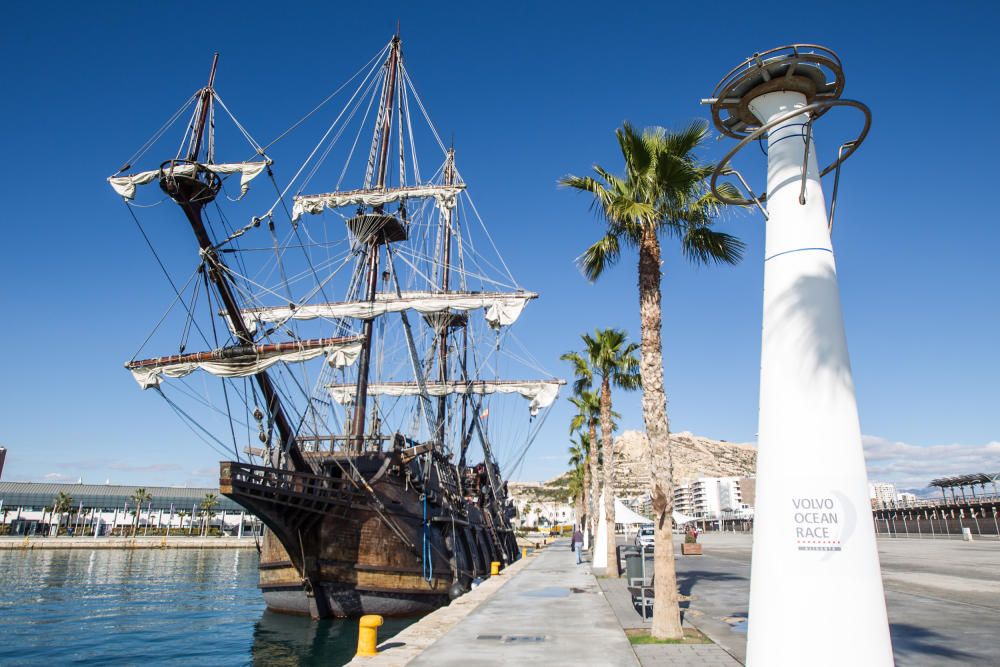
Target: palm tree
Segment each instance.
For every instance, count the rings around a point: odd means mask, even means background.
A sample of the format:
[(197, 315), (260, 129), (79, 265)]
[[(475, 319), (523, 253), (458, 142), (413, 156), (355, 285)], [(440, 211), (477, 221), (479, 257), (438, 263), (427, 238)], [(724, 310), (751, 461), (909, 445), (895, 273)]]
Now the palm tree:
[[(618, 569), (615, 565), (617, 557), (615, 541), (614, 492), (613, 430), (611, 390), (612, 385), (628, 390), (637, 389), (640, 385), (638, 372), (639, 360), (635, 353), (639, 349), (637, 344), (627, 342), (627, 333), (616, 329), (597, 329), (593, 338), (589, 333), (582, 336), (586, 358), (586, 366), (590, 372), (590, 383), (598, 381), (598, 388), (603, 461), (604, 510), (606, 523), (608, 527), (607, 553), (608, 557), (607, 576), (617, 576)], [(561, 358), (570, 360), (577, 367), (581, 366), (582, 356), (576, 353), (566, 353)], [(574, 387), (583, 385), (587, 377), (578, 374)]]
[(578, 411), (570, 423), (570, 434), (580, 431), (582, 437), (584, 426), (587, 430), (587, 440), (589, 445), (589, 478), (586, 485), (588, 492), (587, 513), (591, 536), (596, 534), (597, 521), (598, 485), (600, 466), (600, 442), (597, 436), (597, 426), (600, 416), (600, 403), (597, 394), (587, 389), (592, 381), (592, 375), (586, 361), (576, 353), (562, 354), (562, 359), (572, 361), (577, 379), (574, 383), (575, 396), (569, 399)]
[(59, 519), (57, 525), (56, 536), (58, 537), (60, 531), (63, 515), (73, 507), (74, 500), (70, 495), (60, 490), (53, 502), (52, 509), (53, 514), (58, 513), (59, 515)]
[[(708, 123), (697, 121), (678, 133), (651, 127), (638, 134), (628, 122), (615, 133), (625, 162), (625, 176), (617, 176), (597, 164), (593, 168), (596, 177), (566, 176), (560, 183), (593, 196), (592, 209), (606, 224), (605, 234), (582, 254), (577, 262), (588, 279), (594, 281), (619, 261), (623, 246), (637, 249), (641, 344), (642, 409), (649, 446), (651, 469), (651, 496), (656, 517), (655, 530), (655, 605), (651, 635), (657, 638), (682, 638), (673, 557), (671, 521), (673, 497), (673, 471), (663, 377), (661, 326), (661, 236), (677, 239), (685, 258), (700, 264), (735, 264), (741, 259), (745, 245), (736, 238), (711, 228), (723, 205), (705, 185), (715, 165), (700, 162), (695, 154), (708, 137)], [(724, 194), (736, 196), (735, 189), (724, 185)]]
[(152, 500), (152, 495), (145, 490), (145, 488), (137, 488), (130, 498), (135, 506), (133, 510), (133, 525), (132, 536), (135, 537), (137, 530), (141, 514), (143, 504), (147, 504)]
[(214, 509), (219, 505), (219, 500), (216, 494), (212, 493), (206, 493), (199, 505), (203, 512), (203, 524), (202, 535), (206, 536), (210, 527), (210, 522), (214, 515)]
[(569, 450), (570, 458), (568, 462), (570, 466), (570, 477), (567, 489), (571, 500), (574, 504), (578, 521), (582, 521), (586, 511), (587, 493), (590, 480), (589, 451), (590, 447), (589, 439), (586, 435), (581, 434), (578, 441), (572, 441)]

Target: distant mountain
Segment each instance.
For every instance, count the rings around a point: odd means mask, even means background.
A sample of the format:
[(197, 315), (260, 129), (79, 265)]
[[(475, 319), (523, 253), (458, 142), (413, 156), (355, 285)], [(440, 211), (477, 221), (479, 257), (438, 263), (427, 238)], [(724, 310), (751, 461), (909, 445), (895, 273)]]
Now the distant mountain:
[(940, 488), (933, 487), (927, 486), (929, 487), (917, 488), (897, 488), (897, 493), (912, 493), (918, 498), (924, 499), (933, 498), (939, 498), (941, 494)]
[[(750, 477), (755, 475), (757, 450), (754, 445), (733, 443), (696, 436), (689, 432), (671, 433), (674, 467), (674, 481), (679, 484), (704, 476), (713, 477), (735, 476), (740, 477)], [(626, 498), (635, 498), (648, 493), (650, 481), (647, 437), (640, 431), (625, 431), (615, 439), (616, 495)], [(509, 488), (513, 497), (534, 502), (566, 502), (569, 472), (545, 482), (510, 482)]]

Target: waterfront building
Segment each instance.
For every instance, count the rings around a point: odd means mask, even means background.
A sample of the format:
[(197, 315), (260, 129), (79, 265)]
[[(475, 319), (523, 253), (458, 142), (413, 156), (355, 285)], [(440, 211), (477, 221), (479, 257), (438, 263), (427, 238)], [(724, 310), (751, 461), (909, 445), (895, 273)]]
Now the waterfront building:
[[(144, 489), (150, 498), (138, 510), (138, 530), (158, 530), (168, 528), (192, 533), (203, 525), (237, 535), (254, 530), (259, 531), (259, 521), (238, 504), (220, 494), (218, 488), (167, 487), (57, 483), (0, 482), (0, 525), (7, 534), (54, 534), (57, 526), (92, 535), (109, 534), (117, 528), (132, 526), (135, 521), (135, 494), (138, 489)], [(72, 497), (72, 509), (61, 513), (52, 513), (53, 502), (60, 492)], [(216, 496), (216, 504), (210, 512), (202, 511), (201, 504), (208, 493)]]
[(705, 520), (734, 519), (742, 520), (752, 518), (752, 502), (755, 496), (755, 480), (751, 478), (729, 477), (700, 477), (696, 479), (674, 486), (674, 509), (679, 513)]
[(891, 483), (872, 481), (869, 485), (869, 496), (874, 506), (888, 506), (893, 504), (897, 498), (897, 490), (895, 484)]

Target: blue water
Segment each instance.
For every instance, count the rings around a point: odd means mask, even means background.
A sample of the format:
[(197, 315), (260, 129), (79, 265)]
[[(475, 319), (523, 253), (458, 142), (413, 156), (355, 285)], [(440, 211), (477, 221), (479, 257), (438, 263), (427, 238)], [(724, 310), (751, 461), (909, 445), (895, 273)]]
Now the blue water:
[[(357, 621), (316, 621), (266, 612), (257, 584), (257, 553), (252, 550), (122, 550), (45, 550), (0, 552), (0, 665), (182, 665), (342, 665), (351, 659), (357, 646)], [(378, 638), (386, 639), (411, 623), (413, 619), (386, 619)]]

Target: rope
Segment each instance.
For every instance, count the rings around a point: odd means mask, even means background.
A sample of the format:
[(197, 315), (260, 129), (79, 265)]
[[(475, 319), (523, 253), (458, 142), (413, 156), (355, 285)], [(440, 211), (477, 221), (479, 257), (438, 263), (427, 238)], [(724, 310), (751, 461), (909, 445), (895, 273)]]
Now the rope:
[[(188, 315), (192, 320), (194, 319), (192, 311), (181, 295), (170, 275), (155, 249), (139, 220), (130, 206), (125, 201), (125, 205), (160, 268), (174, 292), (176, 297), (174, 303), (179, 301), (183, 304)], [(205, 342), (206, 345), (210, 345), (207, 337), (195, 320), (194, 325), (199, 334)], [(152, 335), (152, 331), (142, 345), (132, 358), (132, 361), (143, 348)], [(157, 329), (166, 316), (166, 312), (157, 325)], [(188, 284), (197, 272), (189, 279)], [(168, 309), (172, 308), (173, 304)]]
[(372, 69), (352, 95), (345, 107), (329, 126), (327, 130), (313, 149), (286, 187), (281, 193), (278, 200), (271, 207), (267, 214), (272, 213), (280, 200), (286, 195), (298, 178), (309, 164), (312, 159), (341, 119), (363, 88), (365, 88), (369, 77), (376, 71), (376, 67)]
[(428, 508), (428, 498), (426, 493), (423, 494), (423, 555), (422, 559), (423, 577), (425, 581), (430, 582), (433, 578), (433, 565), (429, 531)]
[[(297, 192), (300, 192), (308, 185), (346, 131), (349, 124), (357, 114), (363, 100), (368, 96), (369, 102), (365, 115), (359, 127), (359, 135), (370, 112), (374, 99), (374, 94), (369, 97), (367, 92), (374, 89), (384, 78), (384, 73), (373, 78), (356, 104), (350, 108), (350, 112), (326, 148), (303, 181)], [(346, 163), (341, 174), (341, 180), (347, 168)]]
[(159, 128), (129, 159), (115, 174), (119, 174), (129, 168), (151, 148), (176, 121), (180, 116), (192, 103), (196, 98), (198, 93), (195, 93)]
[[(228, 457), (225, 444), (199, 423), (166, 395), (158, 385), (155, 389), (160, 395), (177, 414), (182, 417), (182, 420), (196, 436), (211, 447), (224, 458)], [(218, 447), (200, 434), (199, 431), (219, 445)]]
[(254, 149), (257, 154), (264, 155), (264, 149), (260, 146), (243, 126), (239, 122), (222, 100), (218, 93), (214, 93), (214, 97), (235, 125)]
[(322, 108), (349, 84), (363, 71), (371, 65), (375, 61), (379, 60), (391, 45), (391, 40), (387, 45), (362, 67), (351, 77), (304, 116), (274, 139), (265, 146), (262, 150), (266, 150), (282, 139)]

